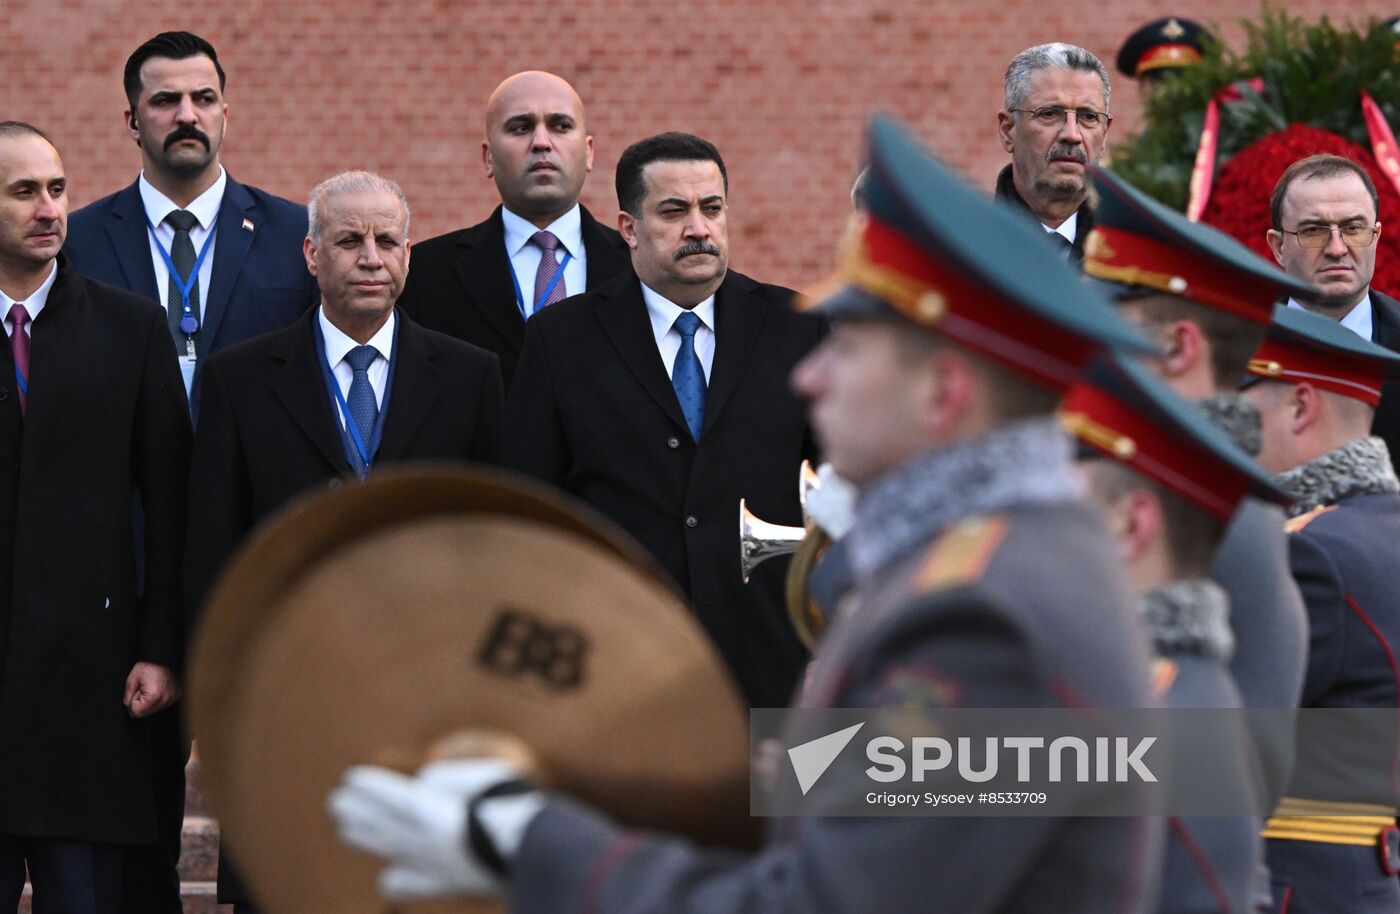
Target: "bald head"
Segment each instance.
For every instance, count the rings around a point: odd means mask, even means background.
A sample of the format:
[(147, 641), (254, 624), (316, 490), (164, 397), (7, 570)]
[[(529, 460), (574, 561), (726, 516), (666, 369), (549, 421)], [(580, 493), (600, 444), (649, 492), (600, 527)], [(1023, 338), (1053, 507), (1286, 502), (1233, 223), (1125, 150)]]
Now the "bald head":
[(486, 174), (494, 180), (506, 208), (543, 229), (575, 205), (593, 161), (593, 138), (587, 134), (583, 103), (571, 85), (558, 76), (542, 71), (526, 71), (509, 77), (494, 89), (487, 103), (482, 154)]

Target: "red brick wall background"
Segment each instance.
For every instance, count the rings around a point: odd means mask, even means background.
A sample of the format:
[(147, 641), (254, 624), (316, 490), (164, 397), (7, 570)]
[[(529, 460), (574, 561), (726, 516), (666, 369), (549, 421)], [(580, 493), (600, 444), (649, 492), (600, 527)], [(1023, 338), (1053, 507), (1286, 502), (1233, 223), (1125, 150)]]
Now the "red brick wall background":
[[(479, 165), (483, 102), (498, 80), (520, 69), (545, 68), (572, 80), (585, 100), (598, 156), (583, 199), (606, 222), (615, 218), (612, 168), (625, 145), (654, 132), (678, 128), (706, 136), (724, 153), (731, 176), (731, 246), (734, 266), (768, 280), (798, 286), (824, 274), (845, 216), (862, 123), (872, 109), (888, 109), (906, 120), (950, 162), (987, 189), (1006, 160), (994, 134), (1004, 66), (1015, 53), (1036, 43), (1061, 39), (1089, 47), (1110, 65), (1122, 38), (1141, 22), (1170, 12), (1217, 23), (1227, 41), (1240, 41), (1239, 19), (1259, 14), (1254, 0), (1182, 0), (1165, 5), (1144, 0), (1007, 0), (994, 4), (932, 0), (662, 0), (545, 2), (541, 0), (341, 0), (334, 2), (247, 0), (8, 0), (0, 27), (0, 117), (30, 120), (55, 136), (65, 161), (77, 206), (131, 182), (140, 158), (122, 128), (121, 69), (132, 48), (158, 31), (184, 27), (212, 40), (227, 71), (230, 120), (223, 161), (239, 179), (301, 201), (314, 183), (337, 170), (356, 166), (380, 171), (403, 184), (414, 210), (413, 237), (421, 239), (480, 220), (497, 200)], [(1294, 15), (1354, 22), (1400, 13), (1400, 0), (1335, 3), (1295, 0), (1286, 5)], [(1113, 133), (1125, 136), (1137, 123), (1137, 87), (1115, 76)]]

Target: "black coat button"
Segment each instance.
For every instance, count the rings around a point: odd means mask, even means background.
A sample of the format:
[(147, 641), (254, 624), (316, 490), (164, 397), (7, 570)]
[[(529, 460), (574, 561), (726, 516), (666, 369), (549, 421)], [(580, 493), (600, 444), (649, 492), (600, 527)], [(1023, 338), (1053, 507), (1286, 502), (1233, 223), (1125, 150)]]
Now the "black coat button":
[(690, 515), (685, 518), (685, 523), (687, 527), (693, 528), (698, 525), (698, 518), (693, 515)]
[(672, 436), (667, 439), (667, 444), (669, 448), (673, 449), (677, 449), (680, 445), (680, 440), (676, 437)]
[(327, 484), (330, 489), (338, 489), (342, 487), (343, 483), (342, 479), (338, 477), (334, 477), (329, 480)]

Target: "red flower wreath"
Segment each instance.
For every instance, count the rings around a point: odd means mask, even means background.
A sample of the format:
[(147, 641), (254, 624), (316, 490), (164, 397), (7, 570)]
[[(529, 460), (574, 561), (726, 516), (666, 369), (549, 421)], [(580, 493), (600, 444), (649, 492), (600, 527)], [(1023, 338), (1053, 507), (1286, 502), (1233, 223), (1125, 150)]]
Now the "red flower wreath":
[[(1309, 155), (1327, 153), (1349, 157), (1363, 165), (1376, 185), (1379, 197), (1379, 216), (1384, 229), (1375, 243), (1379, 246), (1372, 286), (1382, 291), (1400, 290), (1400, 196), (1379, 168), (1370, 151), (1335, 134), (1315, 127), (1295, 124), (1251, 143), (1219, 168), (1202, 221), (1230, 234), (1273, 264), (1274, 258), (1268, 247), (1265, 234), (1270, 225), (1270, 198), (1275, 184), (1290, 164)], [(1386, 225), (1387, 218), (1396, 219), (1395, 223)]]

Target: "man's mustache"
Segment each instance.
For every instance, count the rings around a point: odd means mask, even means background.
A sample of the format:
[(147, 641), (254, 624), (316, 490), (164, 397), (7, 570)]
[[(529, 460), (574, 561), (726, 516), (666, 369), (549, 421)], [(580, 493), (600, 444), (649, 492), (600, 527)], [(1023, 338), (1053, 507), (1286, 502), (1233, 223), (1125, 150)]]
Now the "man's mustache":
[(717, 257), (721, 256), (721, 252), (719, 248), (709, 242), (699, 241), (693, 241), (684, 245), (674, 253), (674, 259), (677, 260), (687, 256), (699, 254), (709, 254)]
[(1047, 154), (1047, 161), (1052, 161), (1057, 159), (1066, 158), (1072, 159), (1080, 164), (1087, 165), (1087, 153), (1083, 146), (1069, 143), (1058, 143)]
[(207, 152), (210, 148), (210, 141), (207, 135), (192, 125), (182, 125), (168, 135), (164, 143), (164, 149), (167, 150), (176, 143), (191, 139), (199, 141), (205, 148)]

